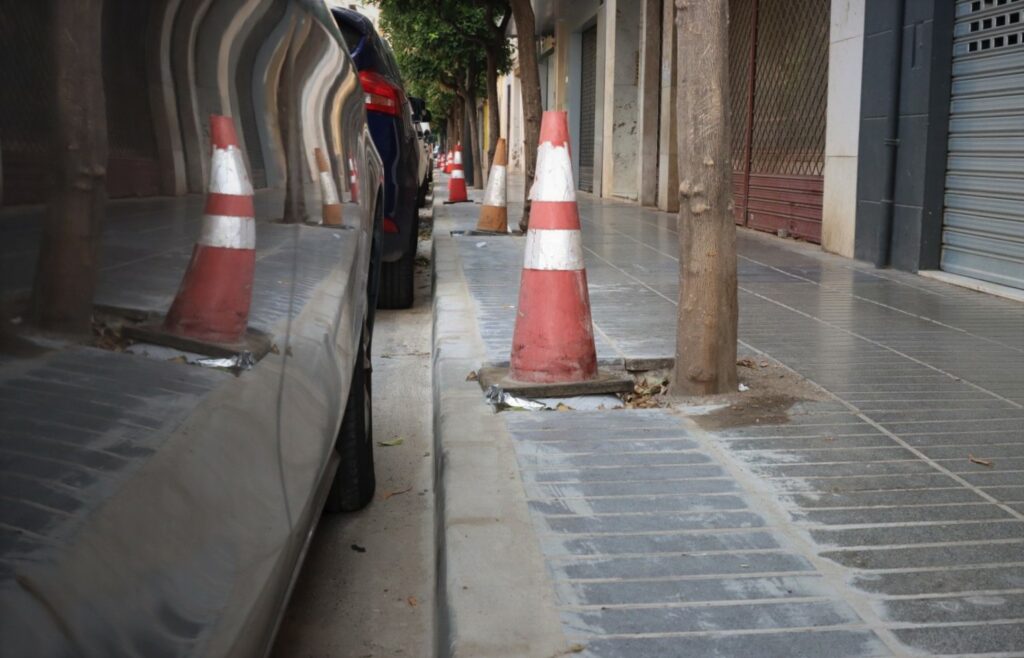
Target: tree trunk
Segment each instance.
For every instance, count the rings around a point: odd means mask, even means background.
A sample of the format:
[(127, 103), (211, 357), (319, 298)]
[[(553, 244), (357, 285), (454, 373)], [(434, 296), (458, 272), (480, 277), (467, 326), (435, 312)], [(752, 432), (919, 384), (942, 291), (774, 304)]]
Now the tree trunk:
[(523, 216), (520, 221), (521, 230), (526, 231), (529, 225), (529, 218), (531, 205), (529, 195), (535, 174), (536, 158), (539, 142), (541, 117), (543, 111), (535, 37), (535, 17), (530, 0), (510, 0), (514, 19), (516, 24), (518, 52), (522, 93), (522, 104), (524, 127), (524, 157), (525, 179)]
[(472, 186), (476, 189), (483, 189), (483, 181), (478, 120), (476, 109), (476, 96), (469, 92), (465, 97), (465, 103), (466, 113), (468, 117), (469, 139), (468, 148), (471, 156), (472, 164)]
[(103, 0), (80, 0), (70, 3), (52, 0), (50, 46), (53, 57), (56, 88), (52, 148), (55, 173), (54, 185), (43, 228), (34, 283), (31, 312), (33, 322), (39, 327), (48, 330), (83, 334), (91, 331), (92, 305), (97, 280), (99, 236), (106, 199), (106, 173), (108, 146), (101, 52)]
[(494, 46), (487, 48), (486, 69), (486, 87), (488, 114), (488, 130), (487, 159), (488, 167), (492, 164), (500, 130), (500, 120), (498, 94), (497, 56), (494, 52)]
[(677, 3), (678, 85), (677, 109), (679, 180), (679, 221), (680, 271), (676, 358), (671, 388), (674, 395), (702, 395), (735, 392), (737, 386), (736, 353), (738, 311), (737, 307), (736, 234), (732, 211), (730, 141), (728, 116), (729, 72), (727, 61), (728, 35), (728, 0), (691, 0)]
[(295, 78), (296, 62), (306, 35), (304, 21), (300, 18), (291, 35), (288, 47), (282, 67), (278, 93), (278, 117), (285, 160), (285, 193), (282, 219), (283, 223), (300, 223), (305, 221), (307, 217), (303, 179), (302, 137), (301, 132), (298, 82)]

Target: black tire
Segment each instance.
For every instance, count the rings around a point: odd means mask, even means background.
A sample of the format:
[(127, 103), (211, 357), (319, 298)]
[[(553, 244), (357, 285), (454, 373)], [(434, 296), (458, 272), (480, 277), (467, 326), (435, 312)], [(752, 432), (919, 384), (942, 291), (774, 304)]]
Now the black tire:
[(356, 511), (366, 506), (373, 498), (376, 483), (374, 469), (372, 419), (372, 373), (370, 358), (369, 330), (364, 326), (353, 372), (350, 390), (336, 446), (340, 461), (325, 504), (325, 511), (331, 513)]
[(413, 223), (413, 229), (411, 237), (411, 244), (407, 246), (406, 252), (395, 262), (385, 262), (381, 264), (380, 284), (377, 307), (381, 309), (408, 309), (413, 305), (416, 249), (418, 237), (418, 214), (417, 221)]

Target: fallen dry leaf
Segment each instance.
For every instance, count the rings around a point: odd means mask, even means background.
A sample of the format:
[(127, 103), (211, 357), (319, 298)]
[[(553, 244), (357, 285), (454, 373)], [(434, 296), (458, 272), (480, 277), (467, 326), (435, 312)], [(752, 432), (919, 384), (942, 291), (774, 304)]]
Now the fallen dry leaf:
[(465, 381), (478, 381), (478, 376), (476, 371), (472, 371), (466, 375)]
[(381, 496), (381, 500), (386, 500), (393, 496), (397, 496), (402, 494), (407, 493), (412, 490), (411, 486), (407, 488), (402, 490), (387, 492)]
[(752, 358), (746, 357), (737, 360), (736, 365), (741, 367), (754, 368), (756, 365), (755, 361)]
[(573, 409), (567, 405), (563, 403), (558, 403), (556, 407), (556, 411), (564, 412), (566, 411), (570, 411)]
[(412, 607), (416, 607), (418, 604), (418, 599), (414, 596), (408, 596), (407, 601), (408, 605)]
[(968, 460), (972, 463), (992, 468), (993, 464), (994, 463), (990, 460), (978, 458), (969, 453)]

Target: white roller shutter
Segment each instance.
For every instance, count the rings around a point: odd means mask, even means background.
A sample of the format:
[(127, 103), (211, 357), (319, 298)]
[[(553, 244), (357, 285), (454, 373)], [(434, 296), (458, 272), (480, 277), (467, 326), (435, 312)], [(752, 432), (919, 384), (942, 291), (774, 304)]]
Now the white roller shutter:
[(967, 0), (957, 2), (953, 64), (953, 70), (941, 267), (948, 272), (1024, 290), (1024, 0)]

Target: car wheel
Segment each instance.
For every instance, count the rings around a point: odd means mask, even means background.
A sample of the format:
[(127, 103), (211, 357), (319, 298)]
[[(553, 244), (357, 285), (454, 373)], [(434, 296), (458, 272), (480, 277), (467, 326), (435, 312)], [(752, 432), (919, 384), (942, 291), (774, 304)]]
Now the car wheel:
[(371, 501), (375, 490), (375, 479), (373, 455), (372, 412), (372, 397), (369, 331), (364, 323), (352, 376), (349, 394), (336, 446), (340, 461), (325, 504), (325, 511), (330, 513), (355, 511), (363, 508)]
[(407, 309), (413, 305), (413, 298), (415, 271), (416, 248), (418, 236), (418, 220), (413, 225), (411, 243), (399, 260), (390, 263), (386, 262), (381, 264), (380, 286), (377, 307), (383, 309)]

